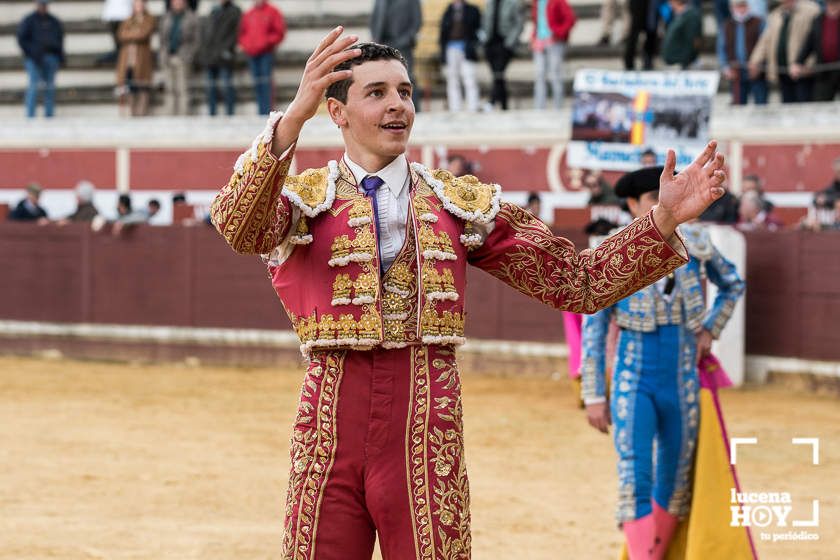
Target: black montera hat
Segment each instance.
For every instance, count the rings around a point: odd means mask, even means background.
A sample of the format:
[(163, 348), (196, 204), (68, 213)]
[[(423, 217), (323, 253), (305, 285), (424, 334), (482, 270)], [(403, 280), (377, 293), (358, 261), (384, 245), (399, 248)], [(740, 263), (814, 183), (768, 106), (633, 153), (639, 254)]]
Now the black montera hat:
[(658, 190), (660, 186), (660, 177), (663, 171), (663, 166), (656, 166), (652, 167), (647, 167), (631, 172), (627, 173), (620, 178), (615, 185), (614, 190), (616, 195), (623, 198), (639, 198), (643, 193)]

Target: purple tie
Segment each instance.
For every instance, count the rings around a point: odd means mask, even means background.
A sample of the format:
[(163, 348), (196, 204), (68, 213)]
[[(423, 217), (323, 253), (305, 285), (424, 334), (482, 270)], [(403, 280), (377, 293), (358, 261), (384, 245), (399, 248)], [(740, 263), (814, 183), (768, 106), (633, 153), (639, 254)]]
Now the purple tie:
[[(376, 195), (378, 188), (384, 184), (384, 180), (377, 176), (373, 175), (369, 175), (362, 180), (361, 185), (364, 191), (365, 195), (371, 198), (372, 202), (374, 217), (374, 222), (376, 230), (377, 248), (378, 253), (378, 238), (380, 230), (379, 225), (378, 200)], [(379, 261), (380, 263), (380, 274), (384, 273), (382, 260), (380, 255)]]

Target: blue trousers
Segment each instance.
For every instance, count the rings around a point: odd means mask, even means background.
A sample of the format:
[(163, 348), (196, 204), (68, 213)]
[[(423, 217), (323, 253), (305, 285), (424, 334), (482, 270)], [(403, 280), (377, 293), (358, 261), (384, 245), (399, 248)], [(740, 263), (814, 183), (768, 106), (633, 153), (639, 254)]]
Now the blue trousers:
[(213, 116), (217, 115), (218, 85), (218, 81), (221, 77), (226, 113), (228, 116), (233, 115), (235, 110), (236, 95), (233, 83), (233, 71), (231, 67), (227, 66), (212, 66), (207, 68), (207, 101), (209, 114)]
[(269, 115), (272, 101), (272, 80), (273, 52), (268, 52), (253, 57), (249, 57), (249, 65), (254, 83), (257, 104), (259, 114)]
[(621, 523), (642, 517), (652, 512), (652, 499), (675, 516), (686, 516), (690, 505), (691, 474), (699, 417), (698, 394), (699, 389), (696, 365), (696, 343), (694, 335), (679, 325), (660, 326), (653, 334), (622, 330), (619, 339), (611, 395), (611, 411), (614, 424), (614, 441), (618, 456), (619, 494), (617, 520)]
[(58, 56), (53, 54), (45, 54), (39, 61), (29, 58), (25, 58), (25, 66), (28, 76), (29, 82), (25, 97), (25, 105), (27, 117), (31, 118), (35, 116), (39, 92), (43, 90), (44, 115), (51, 118), (54, 114), (55, 82), (55, 76), (60, 65), (60, 60)]

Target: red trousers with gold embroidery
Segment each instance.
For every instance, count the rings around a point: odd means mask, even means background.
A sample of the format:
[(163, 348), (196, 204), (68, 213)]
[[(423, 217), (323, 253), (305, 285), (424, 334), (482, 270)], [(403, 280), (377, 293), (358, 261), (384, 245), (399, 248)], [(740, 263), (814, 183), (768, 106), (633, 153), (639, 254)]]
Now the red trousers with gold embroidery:
[(377, 532), (384, 560), (433, 559), (469, 559), (470, 551), (469, 489), (463, 455), (460, 384), (453, 348), (434, 346), (415, 346), (391, 350), (313, 352), (305, 379), (291, 443), (291, 470), (286, 508), (284, 558), (298, 560), (370, 560)]

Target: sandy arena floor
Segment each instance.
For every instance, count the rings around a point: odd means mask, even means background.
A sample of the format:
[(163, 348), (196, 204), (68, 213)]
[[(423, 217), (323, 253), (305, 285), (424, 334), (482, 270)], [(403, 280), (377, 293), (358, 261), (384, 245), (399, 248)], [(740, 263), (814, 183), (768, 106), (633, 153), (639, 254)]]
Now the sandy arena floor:
[[(288, 455), (287, 440), (302, 375), (299, 370), (192, 368), (181, 365), (153, 366), (0, 358), (0, 560), (75, 559), (279, 559)], [(621, 540), (611, 521), (615, 490), (614, 458), (611, 440), (589, 428), (573, 401), (569, 383), (538, 379), (507, 379), (466, 374), (463, 379), (467, 453), (472, 488), (474, 559), (613, 559)], [(725, 392), (723, 399), (732, 436), (759, 437), (760, 444), (740, 456), (741, 476), (747, 490), (791, 492), (796, 513), (806, 513), (812, 498), (820, 501), (819, 541), (804, 543), (757, 542), (762, 559), (824, 559), (840, 557), (840, 404), (836, 399), (765, 388)], [(789, 445), (791, 437), (820, 437), (820, 465), (810, 466), (810, 448)]]

